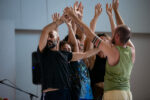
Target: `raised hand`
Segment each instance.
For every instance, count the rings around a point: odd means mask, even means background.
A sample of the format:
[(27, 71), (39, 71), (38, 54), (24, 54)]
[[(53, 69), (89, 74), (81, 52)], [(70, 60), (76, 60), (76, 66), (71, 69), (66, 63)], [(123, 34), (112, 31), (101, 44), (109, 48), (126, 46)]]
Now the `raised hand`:
[(54, 13), (52, 16), (53, 22), (54, 22), (60, 19), (60, 14), (58, 13)]
[(81, 2), (80, 3), (78, 7), (80, 13), (79, 13), (78, 17), (82, 20), (83, 16), (83, 6)]
[(79, 5), (78, 2), (79, 1), (76, 1), (73, 8), (74, 8), (75, 13), (77, 14), (78, 18), (82, 20), (83, 16), (83, 6), (81, 2), (80, 3)]
[(109, 6), (107, 2), (106, 6), (106, 10), (107, 14), (109, 17), (112, 16), (112, 8), (111, 3)]
[(113, 8), (116, 20), (117, 24), (118, 25), (125, 24), (121, 16), (120, 15), (119, 11), (118, 10), (119, 4), (119, 0), (113, 0), (112, 4), (112, 8)]
[(64, 21), (67, 25), (68, 27), (72, 27), (71, 20), (68, 16), (65, 16)]
[(74, 4), (73, 9), (74, 7), (74, 11), (77, 11), (78, 9), (78, 2), (77, 0)]
[[(60, 18), (60, 14), (58, 13), (54, 13), (52, 16), (53, 22), (60, 21), (61, 21)], [(56, 26), (55, 30), (58, 31), (58, 28)]]
[[(83, 28), (81, 27), (80, 26), (77, 22), (76, 24), (76, 20), (82, 20), (80, 19), (79, 19), (77, 15), (72, 7), (66, 7), (64, 10), (64, 14), (70, 17), (72, 21), (74, 21), (76, 25), (77, 28), (81, 28), (80, 29), (83, 33)], [(80, 31), (80, 33), (81, 33), (81, 32)]]
[(112, 8), (111, 3), (109, 6), (107, 2), (106, 7), (106, 11), (109, 18), (110, 24), (111, 25), (112, 37), (114, 36), (114, 33), (116, 25), (115, 24), (113, 19)]
[(101, 5), (99, 2), (95, 7), (95, 17), (97, 17), (101, 14), (102, 10)]
[(71, 7), (67, 7), (64, 9), (64, 13), (65, 17), (71, 17), (73, 15), (77, 16), (77, 15), (73, 8)]
[(119, 0), (113, 0), (112, 4), (112, 8), (115, 10), (117, 10), (119, 6)]

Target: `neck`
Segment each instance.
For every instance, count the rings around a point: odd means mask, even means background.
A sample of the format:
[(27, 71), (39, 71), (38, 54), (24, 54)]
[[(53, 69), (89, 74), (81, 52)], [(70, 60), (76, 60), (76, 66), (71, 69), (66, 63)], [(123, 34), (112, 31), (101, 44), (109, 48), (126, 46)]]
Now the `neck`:
[(118, 43), (114, 44), (117, 46), (120, 46), (126, 48), (126, 44)]

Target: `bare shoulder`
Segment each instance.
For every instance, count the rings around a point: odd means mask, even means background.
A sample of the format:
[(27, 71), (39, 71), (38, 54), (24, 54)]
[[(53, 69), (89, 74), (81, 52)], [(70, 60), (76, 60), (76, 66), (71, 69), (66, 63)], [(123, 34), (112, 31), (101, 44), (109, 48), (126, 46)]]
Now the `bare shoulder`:
[(107, 55), (108, 63), (112, 66), (117, 64), (119, 60), (120, 54), (116, 46), (117, 45), (112, 44), (111, 41), (107, 41), (109, 42), (107, 43), (110, 48), (110, 53)]

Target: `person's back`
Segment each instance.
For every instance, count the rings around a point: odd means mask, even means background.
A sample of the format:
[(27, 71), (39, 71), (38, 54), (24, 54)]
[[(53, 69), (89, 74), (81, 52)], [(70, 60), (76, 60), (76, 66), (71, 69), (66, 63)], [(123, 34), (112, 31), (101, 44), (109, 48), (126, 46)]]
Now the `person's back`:
[(130, 90), (130, 83), (129, 85), (130, 76), (133, 65), (132, 60), (132, 56), (130, 47), (127, 46), (126, 48), (119, 46), (117, 46), (117, 48), (120, 54), (120, 58), (118, 63), (114, 66), (109, 65), (107, 60), (106, 65), (106, 69), (104, 85), (104, 89), (105, 93), (106, 91), (115, 90), (128, 90), (126, 91)]

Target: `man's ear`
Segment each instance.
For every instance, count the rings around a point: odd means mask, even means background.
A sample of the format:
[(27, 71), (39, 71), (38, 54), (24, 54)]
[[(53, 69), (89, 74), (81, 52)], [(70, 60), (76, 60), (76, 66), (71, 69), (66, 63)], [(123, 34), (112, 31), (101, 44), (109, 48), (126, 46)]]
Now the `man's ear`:
[(118, 34), (116, 34), (116, 37), (117, 41), (120, 41), (120, 35)]

